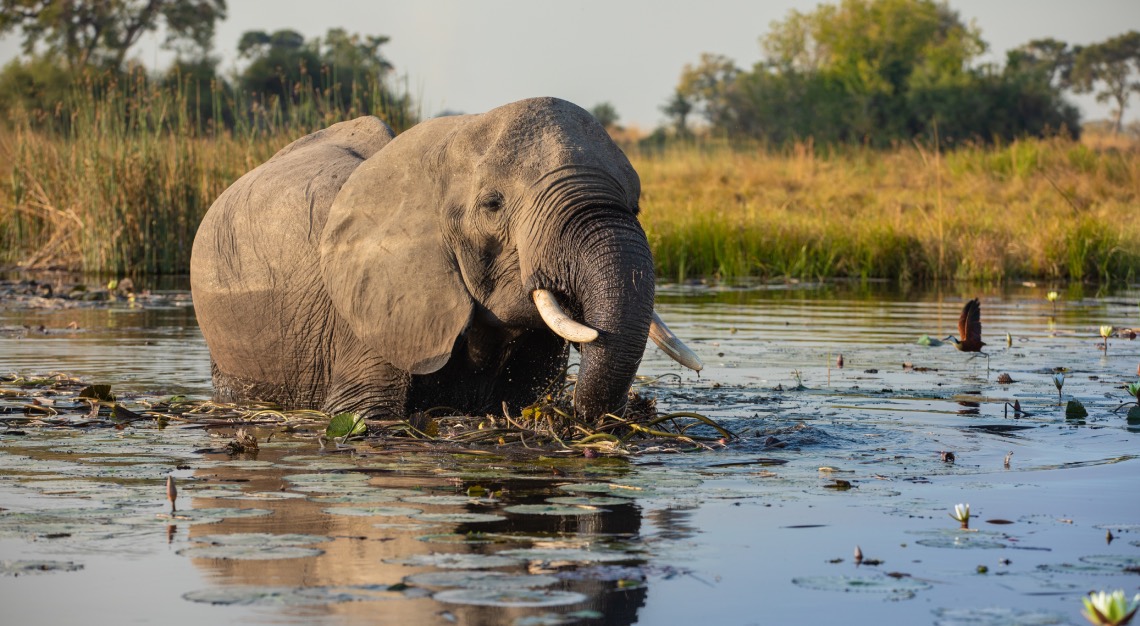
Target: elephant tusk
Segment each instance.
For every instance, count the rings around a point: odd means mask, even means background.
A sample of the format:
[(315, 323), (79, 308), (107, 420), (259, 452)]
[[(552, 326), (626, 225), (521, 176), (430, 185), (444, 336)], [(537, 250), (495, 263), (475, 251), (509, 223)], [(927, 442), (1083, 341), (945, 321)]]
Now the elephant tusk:
[(598, 334), (596, 330), (575, 321), (569, 317), (559, 304), (553, 293), (544, 289), (536, 289), (531, 295), (543, 320), (552, 331), (568, 341), (578, 343), (590, 343), (597, 339)]
[(659, 348), (674, 360), (684, 366), (695, 371), (701, 371), (704, 366), (700, 358), (673, 333), (654, 310), (649, 332), (649, 336)]

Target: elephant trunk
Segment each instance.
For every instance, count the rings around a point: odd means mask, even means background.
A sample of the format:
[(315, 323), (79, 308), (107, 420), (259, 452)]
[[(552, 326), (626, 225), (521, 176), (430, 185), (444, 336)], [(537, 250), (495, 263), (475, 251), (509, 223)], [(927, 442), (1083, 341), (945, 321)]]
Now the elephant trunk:
[(655, 286), (653, 261), (644, 232), (633, 218), (615, 223), (611, 221), (602, 228), (593, 228), (576, 251), (576, 266), (581, 269), (569, 286), (584, 324), (598, 331), (597, 340), (579, 344), (581, 358), (574, 398), (575, 411), (581, 419), (594, 420), (607, 413), (622, 414), (627, 403), (628, 393), (642, 359), (652, 318)]

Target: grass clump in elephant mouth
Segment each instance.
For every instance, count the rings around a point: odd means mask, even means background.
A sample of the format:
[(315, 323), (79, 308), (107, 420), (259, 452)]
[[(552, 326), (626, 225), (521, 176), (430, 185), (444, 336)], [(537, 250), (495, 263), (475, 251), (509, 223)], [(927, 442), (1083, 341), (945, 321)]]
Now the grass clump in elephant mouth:
[[(181, 396), (161, 397), (144, 394), (112, 393), (110, 385), (92, 385), (72, 376), (58, 374), (36, 377), (0, 375), (0, 415), (9, 432), (24, 427), (116, 428), (176, 425), (190, 427), (238, 429), (234, 439), (218, 447), (218, 453), (257, 455), (255, 427), (268, 442), (277, 431), (312, 439), (324, 448), (347, 449), (360, 445), (373, 449), (429, 449), (478, 451), (490, 449), (505, 450), (522, 455), (558, 452), (588, 456), (633, 454), (666, 450), (698, 450), (725, 443), (736, 436), (712, 419), (694, 412), (660, 413), (655, 399), (632, 389), (624, 416), (609, 414), (589, 423), (576, 417), (572, 407), (574, 376), (561, 389), (553, 390), (515, 415), (505, 408), (501, 414), (465, 415), (440, 406), (400, 420), (365, 421), (351, 414), (332, 415), (316, 410), (282, 410), (269, 403), (233, 404), (188, 399)], [(658, 379), (640, 378), (637, 386), (645, 387)]]

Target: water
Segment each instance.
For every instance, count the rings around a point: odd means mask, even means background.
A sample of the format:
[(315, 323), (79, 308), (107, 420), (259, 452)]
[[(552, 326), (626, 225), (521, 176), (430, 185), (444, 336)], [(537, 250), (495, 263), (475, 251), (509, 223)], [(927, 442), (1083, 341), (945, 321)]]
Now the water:
[[(12, 622), (157, 621), (180, 623), (752, 623), (1079, 624), (1080, 595), (1094, 589), (1137, 591), (1134, 568), (1140, 565), (1140, 501), (1133, 495), (1140, 435), (1114, 408), (1126, 399), (1123, 384), (1136, 381), (1140, 344), (1113, 337), (1105, 354), (1097, 347), (1099, 326), (1140, 327), (1140, 290), (1063, 293), (1055, 315), (1038, 286), (976, 292), (897, 292), (873, 286), (796, 285), (742, 289), (663, 287), (657, 310), (708, 364), (699, 379), (669, 363), (655, 348), (648, 349), (641, 374), (658, 380), (642, 389), (667, 410), (692, 410), (714, 417), (743, 437), (699, 454), (645, 454), (628, 461), (567, 455), (538, 461), (380, 447), (356, 455), (323, 453), (310, 434), (257, 432), (262, 444), (256, 458), (195, 451), (220, 446), (233, 432), (146, 425), (93, 431), (0, 425), (0, 560), (0, 600)], [(125, 304), (53, 311), (0, 304), (0, 372), (63, 372), (114, 385), (119, 394), (209, 394), (208, 356), (188, 306), (171, 292), (136, 309)], [(990, 363), (951, 349), (918, 346), (917, 337), (953, 334), (962, 301), (979, 295)], [(1062, 393), (1088, 408), (1088, 419), (1066, 420), (1051, 377), (1055, 367), (1068, 368)], [(178, 519), (166, 519), (165, 476), (179, 480)], [(966, 532), (948, 515), (956, 503), (970, 503), (973, 518)], [(34, 559), (58, 570), (11, 575)], [(1005, 406), (1016, 398), (1029, 416), (1015, 417)], [(1016, 381), (999, 385), (999, 372)]]

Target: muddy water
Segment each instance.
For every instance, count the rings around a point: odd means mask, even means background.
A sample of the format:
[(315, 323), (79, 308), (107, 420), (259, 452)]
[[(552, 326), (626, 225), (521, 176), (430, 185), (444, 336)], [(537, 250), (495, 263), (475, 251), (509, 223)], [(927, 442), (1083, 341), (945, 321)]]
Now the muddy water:
[[(1112, 338), (1106, 355), (1097, 347), (1099, 326), (1140, 327), (1140, 289), (1101, 293), (1065, 290), (1054, 314), (1040, 287), (1018, 287), (1002, 291), (901, 293), (870, 287), (796, 285), (744, 289), (662, 288), (658, 310), (708, 363), (700, 378), (682, 372), (651, 348), (641, 370), (663, 409), (700, 411), (739, 432), (741, 440), (702, 453), (642, 455), (629, 461), (568, 456), (519, 463), (505, 456), (324, 453), (309, 435), (276, 433), (256, 456), (210, 453), (228, 434), (178, 426), (92, 431), (19, 427), (16, 399), (0, 400), (0, 519), (0, 597), (6, 622), (323, 623), (728, 623), (1079, 624), (1080, 594), (1097, 589), (1139, 591), (1140, 501), (1135, 495), (1140, 429), (1112, 410), (1125, 399), (1124, 383), (1137, 381), (1140, 343)], [(189, 307), (173, 298), (162, 303), (45, 310), (5, 304), (0, 311), (0, 371), (66, 371), (129, 393), (208, 395), (208, 360)], [(980, 295), (989, 362), (915, 340), (952, 334), (962, 301)], [(1062, 399), (1079, 398), (1089, 417), (1067, 421), (1051, 376), (1056, 367), (1067, 368)], [(169, 474), (180, 484), (177, 513), (171, 518), (163, 484)], [(969, 503), (973, 516), (967, 531), (948, 516), (956, 503)], [(1015, 416), (1004, 405), (1016, 399), (1029, 415)]]

